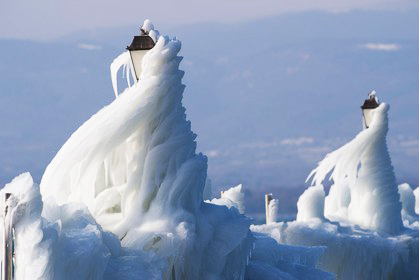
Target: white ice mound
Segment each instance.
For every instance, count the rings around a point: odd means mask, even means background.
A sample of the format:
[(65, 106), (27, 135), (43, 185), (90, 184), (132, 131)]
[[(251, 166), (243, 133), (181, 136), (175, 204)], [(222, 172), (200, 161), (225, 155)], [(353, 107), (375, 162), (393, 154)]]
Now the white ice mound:
[(414, 193), (409, 184), (405, 183), (398, 185), (398, 190), (400, 195), (400, 199), (402, 204), (402, 214), (403, 222), (406, 227), (409, 227), (413, 226), (418, 227), (419, 225), (419, 215), (416, 214), (415, 209), (415, 205), (416, 199)]
[(240, 214), (244, 214), (245, 210), (244, 199), (244, 193), (242, 189), (242, 185), (241, 184), (237, 186), (221, 192), (221, 198), (217, 199), (218, 198), (215, 198), (210, 201), (209, 202), (213, 204), (226, 206), (229, 208), (233, 207), (237, 209), (238, 210)]
[(268, 210), (268, 215), (266, 223), (268, 224), (270, 223), (274, 223), (278, 221), (279, 203), (279, 199), (273, 199), (269, 201)]
[(15, 236), (14, 245), (15, 249), (14, 272), (14, 279), (26, 279), (30, 280), (39, 279), (103, 279), (111, 254), (117, 256), (119, 252), (119, 242), (113, 235), (103, 232), (90, 215), (84, 205), (75, 203), (65, 205), (60, 207), (46, 202), (46, 211), (58, 217), (53, 224), (40, 215), (44, 205), (43, 205), (38, 185), (34, 183), (29, 173), (24, 173), (16, 178), (1, 191), (0, 195), (11, 192), (11, 196), (7, 201), (11, 211), (11, 224), (14, 229)]
[(324, 212), (324, 216), (328, 219), (332, 221), (337, 221), (343, 224), (351, 224), (347, 221), (348, 217), (348, 208), (351, 201), (351, 195), (349, 187), (346, 180), (340, 185), (332, 185), (329, 190), (329, 194), (325, 198)]
[(322, 184), (317, 186), (313, 186), (308, 188), (299, 198), (297, 202), (298, 213), (297, 214), (297, 221), (304, 222), (308, 222), (313, 219), (317, 219), (324, 220), (324, 208), (325, 194)]
[(341, 216), (347, 214), (346, 220), (363, 228), (391, 234), (398, 234), (403, 228), (401, 213), (401, 205), (396, 180), (386, 142), (386, 135), (388, 131), (388, 120), (387, 113), (390, 107), (383, 102), (379, 107), (371, 111), (372, 121), (369, 128), (362, 131), (350, 142), (333, 152), (327, 155), (311, 173), (308, 179), (313, 177), (312, 185), (317, 185), (321, 184), (329, 172), (334, 182), (334, 188), (350, 188), (350, 203), (347, 190), (331, 193), (338, 201), (334, 199), (326, 199), (327, 203), (335, 204), (333, 206), (325, 205), (329, 215), (332, 208)]
[[(24, 173), (17, 177), (3, 188), (0, 193), (3, 199), (5, 193), (10, 193), (11, 197), (7, 201), (9, 214), (5, 217), (3, 217), (4, 221), (3, 226), (8, 224), (15, 229), (15, 254), (16, 258), (15, 275), (16, 279), (44, 279), (51, 268), (50, 244), (42, 241), (44, 237), (43, 224), (43, 220), (41, 219), (42, 203), (38, 185), (34, 184), (32, 179), (29, 173)], [(6, 206), (2, 198), (1, 202), (1, 209), (5, 209)], [(4, 238), (4, 231), (1, 229), (2, 239)], [(33, 262), (34, 259), (38, 259), (38, 263)], [(0, 250), (4, 250), (3, 245)]]
[[(59, 206), (74, 202), (83, 203), (102, 227), (118, 235), (124, 248), (154, 253), (167, 262), (162, 275), (164, 279), (241, 279), (244, 275), (246, 262), (252, 247), (252, 240), (249, 236), (249, 220), (235, 211), (203, 202), (203, 193), (206, 180), (207, 158), (201, 154), (196, 154), (196, 136), (191, 130), (191, 123), (187, 121), (182, 102), (184, 87), (181, 82), (184, 72), (178, 69), (182, 58), (177, 55), (181, 48), (180, 41), (163, 36), (159, 36), (155, 46), (142, 59), (142, 71), (138, 82), (124, 91), (116, 100), (93, 116), (71, 136), (48, 166), (43, 176), (40, 187), (44, 199), (55, 200)], [(124, 54), (113, 69), (117, 70), (127, 62)], [(112, 272), (117, 275), (125, 270), (124, 266), (115, 266)], [(148, 22), (146, 28), (154, 28)]]

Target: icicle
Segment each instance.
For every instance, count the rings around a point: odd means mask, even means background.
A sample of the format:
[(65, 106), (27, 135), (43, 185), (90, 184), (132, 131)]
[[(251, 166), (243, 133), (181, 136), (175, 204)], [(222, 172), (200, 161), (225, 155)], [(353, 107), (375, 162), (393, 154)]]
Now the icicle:
[(130, 88), (129, 76), (128, 78), (129, 74), (130, 73), (134, 71), (131, 71), (132, 66), (131, 63), (130, 55), (128, 51), (126, 51), (117, 57), (112, 63), (110, 67), (111, 73), (112, 83), (114, 92), (116, 99), (118, 96), (117, 73), (121, 67), (125, 67), (123, 69), (124, 73), (127, 72), (128, 85)]

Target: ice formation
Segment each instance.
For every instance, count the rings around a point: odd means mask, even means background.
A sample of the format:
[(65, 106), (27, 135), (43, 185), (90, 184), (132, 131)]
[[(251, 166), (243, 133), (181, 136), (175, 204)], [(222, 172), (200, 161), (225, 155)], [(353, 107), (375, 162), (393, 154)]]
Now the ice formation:
[[(326, 199), (327, 214), (335, 212), (349, 222), (362, 228), (373, 230), (389, 234), (396, 234), (401, 232), (403, 228), (401, 216), (401, 205), (395, 176), (386, 144), (386, 136), (388, 129), (388, 120), (387, 113), (390, 106), (382, 102), (379, 107), (371, 111), (372, 119), (369, 128), (362, 131), (350, 142), (333, 152), (327, 155), (311, 173), (308, 179), (313, 178), (312, 185), (320, 185), (327, 175), (331, 172), (330, 178), (334, 181), (330, 194), (335, 198)], [(325, 216), (333, 220), (332, 216)], [(341, 190), (334, 190), (341, 187)]]
[(317, 186), (313, 186), (308, 188), (299, 198), (297, 202), (298, 213), (297, 214), (297, 221), (304, 222), (308, 222), (312, 219), (317, 219), (324, 220), (324, 208), (325, 194), (322, 184)]
[(275, 280), (279, 279), (292, 280), (298, 279), (311, 280), (318, 279), (327, 280), (335, 279), (333, 274), (318, 269), (317, 264), (321, 255), (325, 252), (325, 247), (319, 247), (291, 246), (277, 243), (279, 242), (271, 237), (268, 231), (260, 230), (269, 226), (252, 226), (251, 228), (256, 238), (255, 245), (249, 264), (246, 270), (246, 279), (252, 279)]
[[(180, 41), (159, 34), (147, 20), (142, 27), (157, 43), (142, 59), (142, 71), (136, 83), (128, 53), (121, 54), (111, 65), (111, 75), (116, 99), (85, 122), (66, 142), (46, 169), (39, 187), (28, 173), (20, 175), (2, 190), (0, 194), (13, 193), (7, 202), (14, 211), (4, 219), (11, 219), (15, 231), (16, 255), (14, 266), (16, 279), (175, 279), (260, 279), (261, 275), (268, 279), (327, 279), (333, 275), (315, 268), (320, 250), (296, 249), (281, 245), (267, 235), (249, 231), (250, 219), (244, 216), (244, 194), (240, 185), (224, 192), (221, 198), (206, 202), (211, 196), (211, 182), (207, 177), (207, 157), (196, 153), (195, 135), (186, 117), (182, 102), (184, 86), (181, 82), (184, 73), (178, 69), (182, 58), (177, 55), (181, 47)], [(116, 75), (121, 67), (128, 79), (128, 88), (119, 94)], [(135, 82), (130, 84), (130, 75)]]
[(203, 194), (203, 199), (206, 200), (211, 200), (213, 195), (212, 192), (212, 181), (208, 178), (207, 178), (204, 189)]
[(324, 216), (333, 221), (339, 221), (340, 223), (351, 224), (348, 221), (348, 208), (351, 201), (351, 196), (349, 187), (346, 179), (338, 186), (332, 185), (329, 190), (329, 194), (325, 197), (324, 206)]
[[(186, 117), (182, 102), (184, 86), (181, 82), (184, 73), (178, 69), (182, 58), (178, 56), (181, 46), (180, 41), (159, 34), (148, 19), (142, 28), (157, 43), (142, 59), (142, 71), (137, 82), (133, 74), (133, 66), (126, 51), (111, 64), (111, 76), (116, 99), (85, 122), (66, 142), (46, 169), (39, 187), (28, 173), (20, 175), (3, 189), (0, 194), (11, 193), (11, 198), (7, 202), (13, 211), (5, 219), (10, 219), (15, 232), (16, 254), (14, 269), (16, 279), (113, 279), (250, 279), (331, 279), (332, 274), (316, 269), (316, 262), (325, 249), (297, 248), (281, 245), (267, 234), (250, 232), (250, 219), (244, 216), (244, 194), (241, 185), (225, 191), (220, 199), (204, 202), (212, 198), (211, 182), (207, 177), (207, 157), (196, 153), (195, 135)], [(119, 94), (117, 74), (121, 67), (128, 81), (128, 88)]]
[[(14, 279), (25, 279), (29, 280), (40, 279), (104, 279), (108, 265), (111, 261), (111, 254), (115, 258), (120, 255), (120, 249), (119, 240), (112, 234), (102, 231), (101, 227), (96, 223), (83, 204), (75, 203), (66, 204), (60, 207), (47, 201), (42, 201), (38, 185), (34, 183), (28, 172), (17, 177), (1, 190), (1, 194), (8, 193), (13, 194), (7, 202), (11, 204), (13, 224), (15, 235), (14, 245), (15, 243)], [(61, 217), (53, 222), (49, 222), (50, 215)], [(44, 208), (47, 217), (40, 216)]]
[(407, 227), (419, 227), (419, 215), (417, 215), (415, 211), (415, 207), (416, 199), (414, 193), (409, 184), (405, 183), (400, 185), (399, 184), (398, 188), (402, 205), (402, 212), (401, 212), (404, 225)]
[[(128, 52), (122, 54), (111, 64), (111, 76), (116, 99), (93, 116), (72, 135), (46, 169), (40, 185), (35, 184), (28, 173), (20, 175), (0, 191), (0, 195), (13, 194), (7, 203), (12, 211), (4, 218), (13, 225), (15, 234), (15, 253), (14, 270), (16, 279), (99, 279), (112, 280), (125, 279), (334, 279), (411, 279), (419, 274), (419, 237), (414, 198), (419, 196), (419, 190), (412, 191), (408, 185), (397, 186), (386, 143), (388, 105), (383, 104), (373, 111), (373, 122), (351, 142), (327, 156), (311, 174), (314, 185), (306, 190), (299, 200), (297, 220), (286, 223), (277, 221), (278, 200), (271, 200), (268, 211), (270, 219), (268, 225), (250, 226), (250, 221), (244, 214), (244, 194), (241, 185), (223, 192), (220, 199), (212, 199), (211, 183), (207, 176), (207, 158), (196, 152), (195, 136), (186, 117), (182, 102), (184, 86), (181, 82), (184, 73), (179, 70), (181, 42), (159, 34), (150, 21), (145, 21), (143, 28), (157, 44), (144, 56), (139, 81), (135, 80)], [(121, 67), (127, 77), (129, 87), (119, 94), (117, 75)], [(326, 197), (321, 183), (330, 171), (334, 184)], [(402, 217), (407, 228), (402, 227)]]
[[(6, 203), (2, 199), (2, 209), (6, 209), (4, 203), (8, 204), (8, 209), (12, 210), (5, 218), (5, 224), (13, 225), (16, 234), (15, 239), (15, 251), (16, 259), (15, 276), (19, 279), (43, 279), (47, 271), (51, 269), (49, 265), (52, 261), (49, 252), (50, 248), (50, 244), (46, 243), (41, 246), (44, 233), (43, 226), (43, 222), (41, 218), (42, 202), (39, 192), (39, 186), (33, 183), (31, 176), (26, 172), (17, 177), (10, 183), (5, 186), (1, 191), (1, 198), (7, 193), (12, 194)], [(37, 264), (31, 260), (38, 258), (38, 263), (42, 265), (38, 269)]]
[(270, 223), (274, 223), (278, 221), (279, 202), (279, 199), (273, 199), (269, 201), (268, 208), (268, 215), (266, 223), (268, 224)]
[[(280, 244), (304, 246), (324, 246), (324, 253), (319, 256), (319, 268), (334, 273), (337, 279), (416, 279), (419, 274), (419, 269), (416, 264), (419, 260), (419, 224), (415, 210), (415, 195), (408, 184), (397, 185), (386, 143), (386, 135), (388, 128), (387, 113), (389, 106), (384, 103), (371, 111), (372, 121), (367, 128), (357, 135), (355, 139), (327, 156), (309, 176), (313, 178), (313, 185), (302, 194), (297, 202), (298, 212), (296, 221), (256, 226), (251, 227), (252, 231), (268, 235)], [(330, 172), (333, 183), (326, 198), (322, 182)]]
[(415, 210), (416, 214), (419, 214), (419, 187), (416, 187), (414, 191), (415, 201)]
[[(119, 237), (124, 248), (154, 253), (165, 262), (164, 279), (205, 279), (209, 278), (240, 279), (244, 277), (245, 268), (252, 246), (249, 229), (250, 220), (234, 211), (203, 202), (203, 193), (206, 180), (207, 160), (204, 155), (196, 153), (196, 136), (191, 130), (190, 122), (186, 120), (185, 110), (181, 104), (184, 87), (181, 82), (184, 72), (178, 69), (182, 58), (177, 55), (181, 47), (180, 41), (163, 36), (159, 36), (154, 47), (142, 59), (142, 71), (138, 82), (128, 88), (109, 105), (101, 110), (79, 128), (64, 145), (46, 169), (40, 185), (42, 197), (57, 203), (59, 207), (77, 202), (85, 205), (99, 224)], [(122, 54), (111, 68), (113, 80), (119, 67), (132, 67), (127, 61), (127, 54)], [(144, 28), (151, 33), (153, 26), (147, 21)], [(53, 221), (61, 217), (51, 217)]]
[(322, 221), (319, 219), (312, 219), (308, 222), (301, 222), (297, 221), (276, 223), (277, 224), (252, 226), (251, 229), (254, 232), (261, 232), (273, 238), (280, 244), (297, 246), (306, 246), (310, 248), (322, 246), (325, 252), (319, 256), (318, 268), (330, 272), (334, 273), (337, 279), (379, 280), (384, 279), (416, 279), (419, 274), (419, 268), (417, 264), (419, 260), (419, 240), (418, 233), (405, 234), (395, 237), (382, 237), (372, 232), (359, 230), (352, 230), (348, 228)]
[(237, 186), (221, 192), (221, 198), (217, 199), (218, 198), (215, 198), (210, 201), (209, 202), (213, 204), (226, 206), (229, 208), (233, 207), (237, 209), (238, 210), (240, 214), (244, 214), (245, 210), (244, 201), (244, 194), (242, 189), (242, 185), (241, 184)]

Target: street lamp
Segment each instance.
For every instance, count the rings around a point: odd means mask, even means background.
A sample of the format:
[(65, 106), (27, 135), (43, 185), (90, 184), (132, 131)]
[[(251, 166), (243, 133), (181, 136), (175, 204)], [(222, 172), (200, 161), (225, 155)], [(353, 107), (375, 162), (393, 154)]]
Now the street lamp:
[(365, 100), (363, 105), (361, 106), (363, 117), (363, 128), (365, 129), (369, 128), (370, 124), (372, 120), (372, 115), (370, 114), (372, 110), (376, 109), (379, 105), (379, 102), (377, 96), (376, 98), (376, 93), (377, 92), (373, 91), (368, 95), (368, 99)]
[(147, 53), (147, 51), (153, 48), (155, 44), (153, 40), (148, 34), (149, 33), (142, 28), (141, 29), (141, 34), (138, 36), (134, 36), (134, 38), (130, 46), (127, 46), (126, 50), (129, 50), (132, 63), (137, 81), (138, 81), (142, 70), (141, 65), (143, 56)]

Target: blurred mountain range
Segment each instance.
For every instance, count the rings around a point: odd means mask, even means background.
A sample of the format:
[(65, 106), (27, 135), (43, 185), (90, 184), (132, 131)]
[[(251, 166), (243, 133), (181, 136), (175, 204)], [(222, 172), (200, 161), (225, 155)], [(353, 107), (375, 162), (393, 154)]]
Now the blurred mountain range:
[[(388, 143), (398, 180), (419, 186), (419, 49), (419, 10), (393, 12), (385, 11), (334, 13), (314, 12), (289, 14), (248, 22), (232, 24), (206, 23), (182, 26), (174, 25), (161, 33), (177, 36), (183, 43), (181, 68), (185, 71), (184, 82), (187, 86), (184, 95), (184, 103), (194, 131), (198, 134), (198, 149), (209, 157), (209, 175), (213, 183), (215, 195), (222, 189), (242, 183), (247, 191), (247, 208), (249, 212), (260, 212), (263, 207), (262, 192), (272, 192), (287, 199), (280, 200), (282, 213), (295, 213), (295, 202), (305, 185), (306, 176), (326, 154), (353, 138), (362, 128), (360, 106), (371, 90), (375, 89), (381, 101), (391, 104)], [(131, 42), (132, 36), (139, 32), (139, 25), (121, 28), (89, 30), (46, 42), (0, 39), (0, 185), (4, 185), (21, 172), (30, 171), (38, 183), (46, 166), (68, 137), (95, 112), (113, 100), (113, 96), (109, 67), (114, 58)]]

